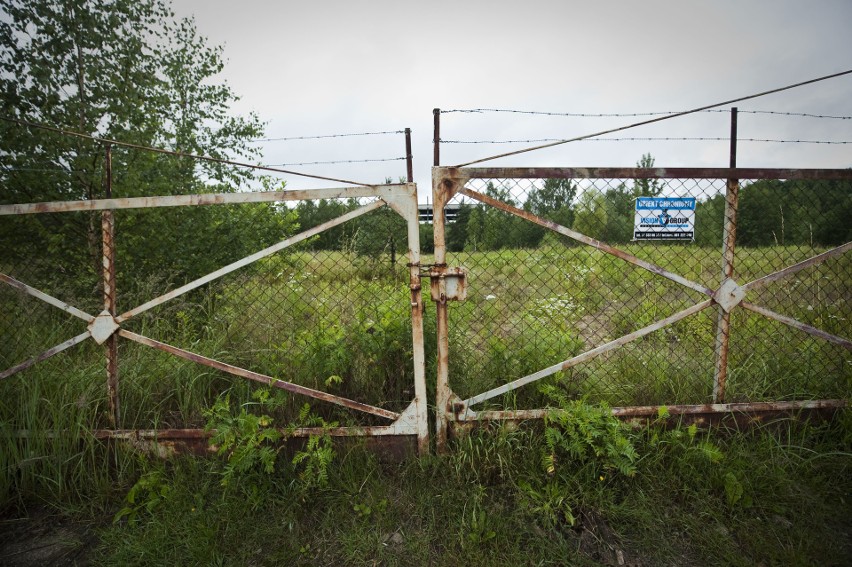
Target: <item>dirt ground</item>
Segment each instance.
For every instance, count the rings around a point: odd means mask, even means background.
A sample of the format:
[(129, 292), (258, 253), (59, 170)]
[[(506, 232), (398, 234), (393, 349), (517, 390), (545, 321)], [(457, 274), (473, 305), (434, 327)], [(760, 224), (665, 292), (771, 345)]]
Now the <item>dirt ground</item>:
[(64, 567), (89, 565), (91, 555), (97, 543), (97, 538), (89, 527), (71, 521), (44, 508), (30, 510), (25, 516), (10, 510), (0, 516), (0, 565), (11, 567), (50, 566)]

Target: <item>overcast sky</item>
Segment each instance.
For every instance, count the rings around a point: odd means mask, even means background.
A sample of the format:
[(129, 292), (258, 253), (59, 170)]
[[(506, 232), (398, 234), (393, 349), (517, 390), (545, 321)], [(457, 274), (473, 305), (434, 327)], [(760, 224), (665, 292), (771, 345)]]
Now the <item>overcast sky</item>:
[[(194, 16), (200, 34), (224, 48), (226, 65), (222, 76), (242, 98), (233, 108), (236, 113), (256, 112), (266, 123), (268, 138), (412, 129), (415, 178), (423, 195), (430, 190), (433, 109), (493, 108), (562, 113), (629, 113), (682, 111), (852, 69), (852, 0), (577, 1), (430, 1), (376, 0), (372, 1), (172, 0), (177, 16)], [(745, 113), (750, 110), (852, 116), (852, 74), (739, 104), (739, 138), (852, 142), (852, 121)], [(633, 166), (643, 153), (650, 152), (660, 167), (727, 167), (728, 141), (582, 141), (482, 164), (541, 166)], [(644, 120), (648, 117), (578, 118), (505, 113), (443, 114), (440, 133), (443, 140), (507, 140), (575, 137)], [(394, 158), (404, 156), (403, 134), (262, 143), (265, 164)], [(738, 146), (739, 167), (852, 167), (852, 144), (742, 142)], [(621, 132), (608, 137), (727, 137), (730, 129), (728, 113), (703, 113)], [(376, 163), (288, 167), (299, 171), (370, 183), (406, 175), (403, 160)], [(442, 165), (457, 164), (536, 144), (442, 144)], [(285, 176), (291, 188), (335, 185)]]

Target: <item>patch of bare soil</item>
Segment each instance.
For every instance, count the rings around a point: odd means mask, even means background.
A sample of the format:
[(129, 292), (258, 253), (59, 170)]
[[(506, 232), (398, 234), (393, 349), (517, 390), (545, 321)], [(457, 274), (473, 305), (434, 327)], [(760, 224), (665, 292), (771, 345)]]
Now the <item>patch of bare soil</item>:
[(601, 565), (612, 566), (639, 567), (654, 565), (654, 563), (634, 551), (626, 549), (618, 536), (602, 517), (593, 511), (584, 510), (578, 516), (575, 525), (569, 528), (569, 535), (577, 541), (578, 549), (585, 555)]
[(30, 510), (24, 514), (8, 511), (0, 516), (0, 565), (11, 567), (50, 566), (64, 567), (89, 565), (91, 555), (97, 543), (97, 538), (88, 526), (77, 523), (46, 509)]

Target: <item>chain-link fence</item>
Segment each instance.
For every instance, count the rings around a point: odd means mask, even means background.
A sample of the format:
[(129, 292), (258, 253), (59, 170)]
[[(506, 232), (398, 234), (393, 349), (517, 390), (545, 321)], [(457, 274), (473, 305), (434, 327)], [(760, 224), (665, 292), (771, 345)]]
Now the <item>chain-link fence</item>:
[(319, 190), (125, 197), (118, 191), (109, 199), (4, 205), (0, 220), (4, 252), (0, 262), (0, 383), (4, 426), (11, 431), (47, 431), (72, 422), (87, 430), (154, 430), (203, 428), (216, 401), (228, 399), (233, 408), (256, 406), (282, 426), (309, 428), (320, 423), (334, 435), (407, 435), (427, 444), (416, 189), (412, 183)]
[[(551, 170), (548, 177), (522, 168), (436, 169), (436, 207), (445, 203), (454, 214), (436, 241), (437, 261), (466, 271), (467, 299), (448, 303), (447, 419), (473, 419), (487, 415), (525, 415), (516, 411), (548, 406), (561, 396), (623, 406), (757, 402), (846, 398), (852, 391), (852, 358), (849, 339), (852, 289), (852, 175), (847, 171), (751, 171), (753, 178), (730, 183), (723, 176), (733, 170), (679, 172)], [(736, 233), (726, 265), (722, 251), (728, 230)], [(725, 265), (732, 281), (721, 290)]]

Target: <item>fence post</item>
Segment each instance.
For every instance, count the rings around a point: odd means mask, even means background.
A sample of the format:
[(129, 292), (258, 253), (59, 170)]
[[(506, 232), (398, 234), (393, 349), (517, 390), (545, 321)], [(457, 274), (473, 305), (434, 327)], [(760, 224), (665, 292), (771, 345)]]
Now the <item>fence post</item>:
[[(115, 257), (114, 228), (114, 212), (108, 209), (103, 211), (102, 216), (103, 275), (103, 290), (104, 308), (113, 318), (116, 314)], [(107, 386), (109, 410), (109, 422), (113, 429), (118, 428), (120, 421), (120, 412), (118, 386), (117, 334), (113, 334), (105, 342), (107, 358)], [(112, 178), (111, 145), (106, 143), (105, 152), (105, 195), (107, 199), (112, 198)]]
[(422, 297), (420, 241), (420, 232), (416, 186), (411, 182), (408, 186), (409, 192), (405, 206), (397, 209), (405, 219), (407, 227), (408, 257), (410, 300), (412, 328), (412, 352), (414, 376), (415, 401), (418, 454), (424, 457), (429, 451), (428, 403), (425, 376), (425, 347), (423, 323), (424, 307)]
[(404, 131), (405, 137), (405, 150), (407, 170), (407, 183), (414, 183), (413, 170), (413, 162), (411, 140), (411, 129), (406, 127)]
[(438, 167), (440, 164), (440, 123), (440, 109), (436, 107), (433, 111), (433, 166)]
[[(723, 255), (721, 284), (733, 277), (734, 267), (738, 201), (739, 180), (731, 178), (727, 180), (725, 209), (723, 223)], [(730, 331), (730, 313), (721, 306), (718, 307), (715, 347), (715, 368), (713, 390), (713, 403), (724, 403), (728, 363)], [(731, 107), (730, 168), (736, 168), (737, 125), (737, 107)]]
[[(449, 385), (449, 368), (448, 308), (446, 296), (432, 297), (436, 307), (436, 332), (437, 336), (436, 355), (436, 452), (440, 454), (446, 452), (449, 422), (448, 413), (451, 400), (451, 391)], [(429, 276), (442, 278), (447, 271), (446, 258), (445, 225), (445, 205), (452, 194), (442, 171), (436, 168), (432, 173), (433, 196), (433, 215), (434, 265)]]

